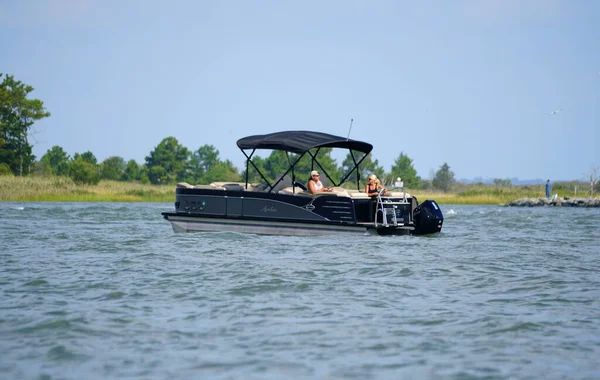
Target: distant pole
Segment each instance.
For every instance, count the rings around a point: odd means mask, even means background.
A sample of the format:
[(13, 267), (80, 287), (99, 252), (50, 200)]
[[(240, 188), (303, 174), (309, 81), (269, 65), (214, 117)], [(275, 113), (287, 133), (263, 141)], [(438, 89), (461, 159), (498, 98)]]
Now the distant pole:
[(347, 140), (349, 140), (349, 137), (350, 135), (353, 122), (353, 119), (351, 118), (349, 129), (348, 136), (347, 135)]

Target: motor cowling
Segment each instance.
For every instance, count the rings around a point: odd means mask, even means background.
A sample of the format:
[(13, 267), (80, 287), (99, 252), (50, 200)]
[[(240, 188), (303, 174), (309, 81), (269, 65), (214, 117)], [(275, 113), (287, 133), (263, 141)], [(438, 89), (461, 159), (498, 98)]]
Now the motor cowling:
[(415, 233), (420, 235), (440, 232), (443, 224), (443, 215), (440, 208), (434, 200), (426, 200), (417, 207), (415, 209), (413, 215), (415, 226)]

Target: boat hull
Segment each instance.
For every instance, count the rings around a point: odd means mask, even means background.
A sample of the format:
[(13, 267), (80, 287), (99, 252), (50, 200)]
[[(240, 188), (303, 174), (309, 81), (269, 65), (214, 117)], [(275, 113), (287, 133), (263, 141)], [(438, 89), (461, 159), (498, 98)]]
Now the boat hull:
[(278, 194), (241, 190), (237, 188), (214, 189), (210, 188), (177, 188), (176, 193), (175, 212), (163, 212), (163, 217), (171, 223), (175, 232), (198, 232), (202, 231), (231, 232), (274, 235), (307, 236), (334, 234), (412, 235), (419, 234), (416, 224), (412, 222), (411, 211), (415, 201), (390, 197), (379, 204), (380, 208), (374, 217), (376, 202), (371, 198), (348, 196), (345, 192), (324, 194), (316, 196), (297, 194)]
[(170, 222), (175, 232), (231, 232), (270, 235), (299, 236), (314, 236), (334, 234), (377, 235), (408, 235), (413, 233), (414, 228), (409, 226), (401, 226), (387, 227), (371, 225), (342, 225), (307, 223), (288, 221), (240, 219), (232, 218), (206, 217), (192, 216), (173, 213), (163, 213), (164, 218)]

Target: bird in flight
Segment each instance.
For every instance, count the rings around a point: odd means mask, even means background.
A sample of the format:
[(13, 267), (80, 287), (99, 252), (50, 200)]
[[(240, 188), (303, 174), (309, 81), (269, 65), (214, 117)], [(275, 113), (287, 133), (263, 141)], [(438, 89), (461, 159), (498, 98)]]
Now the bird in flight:
[(558, 109), (556, 110), (555, 110), (549, 113), (549, 115), (557, 115), (561, 110), (562, 109)]

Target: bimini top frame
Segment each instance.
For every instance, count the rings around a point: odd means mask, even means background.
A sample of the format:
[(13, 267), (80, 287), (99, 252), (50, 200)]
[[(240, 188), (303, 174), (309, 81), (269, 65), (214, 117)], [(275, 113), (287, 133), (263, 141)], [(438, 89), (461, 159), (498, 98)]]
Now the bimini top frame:
[[(246, 157), (246, 188), (248, 184), (248, 171), (249, 165), (252, 165), (257, 172), (268, 186), (269, 193), (273, 190), (277, 184), (283, 180), (284, 176), (291, 172), (292, 176), (292, 183), (295, 188), (296, 184), (294, 167), (306, 153), (311, 156), (312, 166), (316, 164), (327, 177), (335, 186), (339, 186), (345, 182), (355, 170), (356, 171), (357, 185), (358, 189), (360, 186), (359, 182), (360, 177), (359, 168), (360, 164), (372, 150), (373, 146), (369, 143), (314, 131), (284, 131), (269, 134), (249, 136), (238, 140), (237, 145)], [(287, 171), (282, 175), (278, 179), (274, 184), (271, 184), (255, 165), (252, 161), (252, 157), (257, 149), (263, 149), (278, 150), (286, 152), (286, 156), (290, 165)], [(355, 166), (349, 170), (343, 177), (337, 185), (317, 160), (318, 154), (321, 148), (340, 148), (349, 150)], [(288, 153), (295, 153), (299, 156), (292, 162)], [(363, 153), (362, 157), (355, 157), (354, 151)], [(245, 151), (252, 149), (252, 152), (248, 155)], [(316, 152), (310, 151), (316, 148)]]

